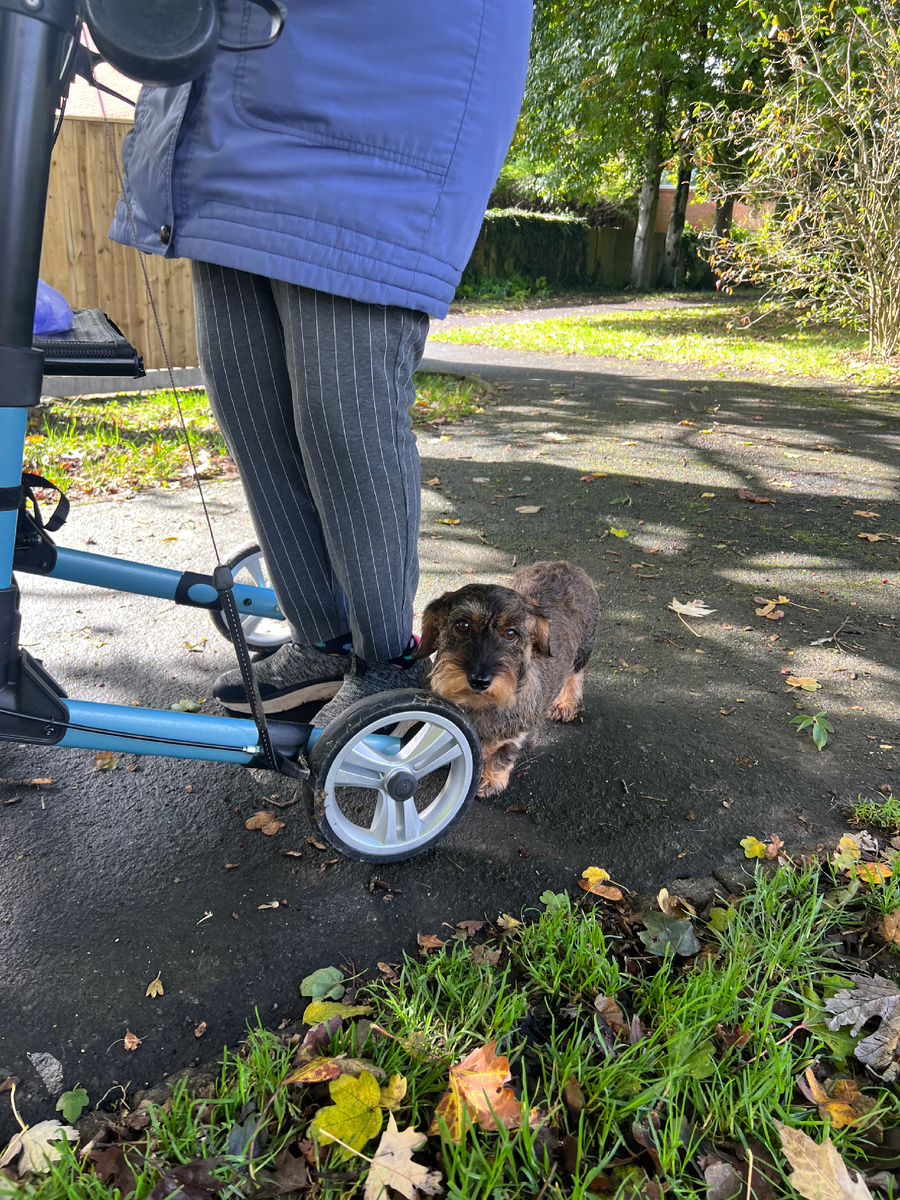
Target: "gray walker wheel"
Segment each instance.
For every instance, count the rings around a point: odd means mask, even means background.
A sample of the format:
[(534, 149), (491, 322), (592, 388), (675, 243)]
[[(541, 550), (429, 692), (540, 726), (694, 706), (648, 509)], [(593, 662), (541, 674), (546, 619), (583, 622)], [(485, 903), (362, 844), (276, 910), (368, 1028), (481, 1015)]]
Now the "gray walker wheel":
[[(403, 689), (364, 698), (348, 708), (324, 729), (308, 755), (310, 776), (306, 784), (311, 816), (329, 843), (349, 857), (362, 861), (387, 862), (407, 860), (430, 849), (462, 818), (472, 802), (481, 774), (481, 747), (477, 736), (461, 711), (451, 703), (422, 689)], [(365, 741), (373, 735), (394, 737), (394, 742), (380, 749)]]
[[(251, 651), (265, 654), (273, 652), (292, 638), (287, 621), (252, 615), (241, 616), (241, 623), (246, 641)], [(268, 588), (272, 587), (264, 557), (259, 544), (248, 543), (231, 554), (224, 562), (231, 570), (235, 582)], [(210, 617), (216, 629), (224, 638), (231, 641), (231, 635), (221, 611), (210, 611)]]

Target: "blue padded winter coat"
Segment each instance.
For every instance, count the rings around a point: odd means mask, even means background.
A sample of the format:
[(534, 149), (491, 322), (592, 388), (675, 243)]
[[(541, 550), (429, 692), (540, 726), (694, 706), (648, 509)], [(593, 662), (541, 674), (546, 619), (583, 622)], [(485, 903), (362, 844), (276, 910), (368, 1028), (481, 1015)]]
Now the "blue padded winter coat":
[[(511, 139), (523, 93), (531, 18), (531, 0), (287, 0), (288, 18), (279, 41), (270, 49), (217, 54), (205, 76), (185, 87), (143, 90), (122, 153), (139, 248), (150, 253), (209, 261), (368, 302), (403, 306), (444, 316), (477, 236), (484, 208)], [(268, 31), (268, 17), (245, 0), (222, 0), (222, 33), (229, 41), (262, 39)], [(118, 242), (135, 245), (131, 215), (121, 199), (109, 235)]]

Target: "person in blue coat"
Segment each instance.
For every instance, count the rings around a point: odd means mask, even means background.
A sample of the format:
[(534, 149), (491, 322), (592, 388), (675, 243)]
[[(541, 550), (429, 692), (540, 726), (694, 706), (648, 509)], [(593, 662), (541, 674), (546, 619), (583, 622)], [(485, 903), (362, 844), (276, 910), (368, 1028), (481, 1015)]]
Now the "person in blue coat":
[[(110, 237), (150, 253), (192, 259), (199, 358), (216, 418), (238, 467), (252, 517), (293, 640), (254, 666), (266, 712), (275, 714), (309, 700), (330, 700), (315, 719), (321, 726), (360, 696), (421, 681), (411, 624), (418, 577), (419, 461), (408, 410), (415, 397), (413, 374), (423, 354), (430, 316), (444, 317), (480, 228), (484, 208), (511, 139), (524, 90), (532, 0), (288, 0), (286, 25), (276, 45), (263, 50), (217, 54), (207, 72), (189, 86), (143, 90), (123, 150), (126, 196), (118, 205)], [(222, 36), (230, 41), (262, 40), (269, 30), (265, 13), (243, 0), (222, 0)], [(213, 693), (232, 712), (251, 711), (238, 671), (219, 677)]]

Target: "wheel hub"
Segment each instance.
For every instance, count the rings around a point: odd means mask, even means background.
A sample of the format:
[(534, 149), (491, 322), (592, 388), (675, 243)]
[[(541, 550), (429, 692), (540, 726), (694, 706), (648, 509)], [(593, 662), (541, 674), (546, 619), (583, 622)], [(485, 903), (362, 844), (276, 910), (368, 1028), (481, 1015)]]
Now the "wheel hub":
[(404, 802), (413, 798), (417, 787), (417, 778), (411, 773), (404, 770), (395, 771), (386, 781), (385, 788), (389, 796), (397, 802)]

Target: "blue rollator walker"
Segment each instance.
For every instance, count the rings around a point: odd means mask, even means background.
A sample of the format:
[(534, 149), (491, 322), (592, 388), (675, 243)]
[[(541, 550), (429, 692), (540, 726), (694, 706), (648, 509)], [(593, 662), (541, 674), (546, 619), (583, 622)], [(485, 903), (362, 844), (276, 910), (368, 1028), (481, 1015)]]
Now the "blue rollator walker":
[[(51, 536), (63, 523), (69, 508), (64, 496), (46, 522), (34, 498), (34, 489), (54, 486), (22, 470), (28, 408), (40, 404), (43, 374), (144, 376), (138, 353), (99, 310), (78, 311), (70, 334), (34, 340), (33, 323), (51, 152), (63, 97), (76, 71), (92, 80), (92, 67), (101, 57), (129, 76), (150, 87), (183, 84), (200, 75), (218, 51), (262, 51), (278, 37), (286, 14), (278, 0), (252, 0), (272, 17), (271, 37), (249, 46), (220, 43), (216, 0), (0, 0), (0, 739), (24, 743), (205, 760), (274, 769), (304, 781), (313, 819), (335, 848), (357, 859), (388, 862), (413, 857), (434, 845), (467, 811), (480, 776), (479, 740), (459, 709), (431, 693), (409, 689), (383, 693), (357, 702), (321, 732), (308, 725), (266, 720), (251, 672), (248, 648), (272, 649), (289, 636), (257, 547), (244, 549), (208, 575), (177, 571), (56, 546)], [(19, 641), (19, 592), (14, 571), (162, 598), (206, 610), (235, 647), (254, 713), (253, 720), (73, 700)], [(100, 54), (80, 44), (82, 25), (89, 29)], [(249, 576), (251, 583), (234, 582), (232, 573)]]

